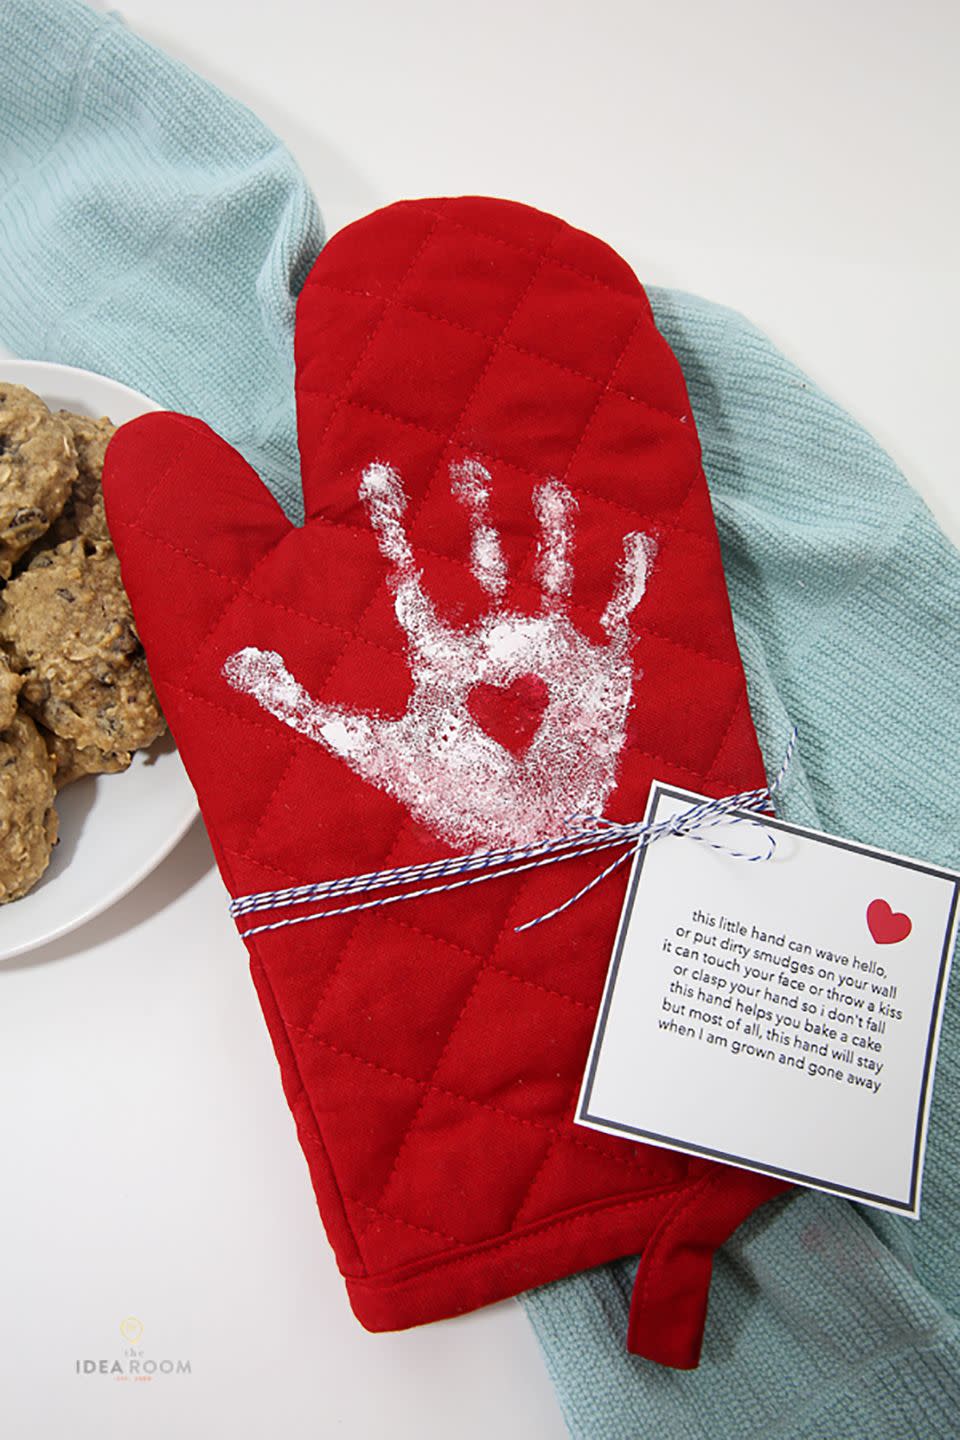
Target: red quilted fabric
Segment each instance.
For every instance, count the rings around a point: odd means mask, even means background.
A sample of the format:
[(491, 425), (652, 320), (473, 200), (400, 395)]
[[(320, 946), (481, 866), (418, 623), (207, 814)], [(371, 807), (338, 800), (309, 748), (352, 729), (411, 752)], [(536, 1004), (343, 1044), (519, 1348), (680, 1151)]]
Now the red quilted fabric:
[[(467, 198), (394, 204), (334, 236), (315, 265), (298, 303), (296, 380), (306, 524), (292, 527), (247, 464), (199, 420), (154, 414), (122, 427), (109, 449), (104, 483), (110, 524), (159, 696), (197, 791), (224, 881), (233, 896), (408, 864), (561, 828), (568, 799), (593, 799), (615, 820), (639, 817), (653, 776), (719, 796), (763, 783), (693, 418), (681, 372), (629, 267), (604, 244), (550, 216), (507, 202)], [(520, 935), (513, 928), (567, 898), (602, 866), (594, 857), (386, 908), (259, 934), (248, 941), (251, 967), (328, 1234), (359, 1320), (378, 1331), (450, 1316), (627, 1253), (642, 1252), (630, 1323), (630, 1348), (671, 1365), (697, 1362), (713, 1250), (780, 1182), (581, 1129), (570, 1123), (626, 883), (619, 872), (557, 919)]]

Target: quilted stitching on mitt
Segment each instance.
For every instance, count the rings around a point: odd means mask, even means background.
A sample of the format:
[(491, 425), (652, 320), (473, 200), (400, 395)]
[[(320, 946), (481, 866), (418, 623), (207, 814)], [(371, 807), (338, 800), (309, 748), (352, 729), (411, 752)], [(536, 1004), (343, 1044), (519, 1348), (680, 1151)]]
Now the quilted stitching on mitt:
[[(513, 840), (557, 826), (564, 805), (590, 805), (624, 821), (641, 813), (652, 776), (715, 794), (763, 783), (698, 447), (682, 377), (630, 269), (604, 245), (555, 219), (507, 202), (464, 200), (397, 204), (334, 236), (310, 275), (297, 309), (297, 389), (306, 525), (292, 529), (244, 462), (196, 420), (153, 415), (124, 428), (109, 450), (106, 483), (109, 518), (158, 692), (198, 793), (222, 872), (232, 894), (428, 860), (470, 841)], [(644, 1246), (681, 1214), (694, 1242), (709, 1248), (773, 1188), (759, 1177), (727, 1185), (725, 1168), (575, 1129), (571, 1118), (625, 883), (611, 878), (546, 932), (512, 930), (591, 877), (594, 861), (489, 883), (482, 898), (410, 900), (402, 920), (376, 912), (252, 939), (251, 963), (325, 1219), (360, 1319), (377, 1329), (441, 1317)], [(698, 1345), (696, 1315), (661, 1357), (688, 1364)], [(439, 717), (462, 727), (454, 739), (431, 728)], [(644, 1279), (656, 1303), (656, 1270)]]

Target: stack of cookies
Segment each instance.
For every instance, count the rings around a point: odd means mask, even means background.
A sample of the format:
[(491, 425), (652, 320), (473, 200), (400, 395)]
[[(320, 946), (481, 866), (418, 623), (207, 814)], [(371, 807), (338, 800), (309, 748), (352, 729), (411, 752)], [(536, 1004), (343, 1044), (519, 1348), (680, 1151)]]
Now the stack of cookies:
[(101, 485), (104, 454), (114, 428), (111, 423), (65, 412), (52, 413), (40, 398), (24, 387), (0, 382), (0, 873), (0, 904), (23, 896), (45, 870), (58, 833), (55, 792), (83, 775), (121, 771), (129, 765), (134, 751), (150, 745), (165, 729), (107, 529)]

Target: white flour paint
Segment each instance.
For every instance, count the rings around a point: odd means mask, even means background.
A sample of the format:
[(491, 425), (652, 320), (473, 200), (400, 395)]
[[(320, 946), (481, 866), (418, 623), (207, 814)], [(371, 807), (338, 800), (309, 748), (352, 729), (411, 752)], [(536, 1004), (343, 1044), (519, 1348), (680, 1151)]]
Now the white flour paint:
[(507, 578), (506, 567), (499, 536), (489, 521), (489, 485), (491, 478), (487, 469), (476, 460), (470, 459), (450, 466), (451, 492), (467, 506), (471, 524), (471, 557), (473, 573), (485, 590), (492, 595), (501, 595), (506, 587)]
[(536, 490), (533, 497), (535, 513), (541, 529), (541, 535), (537, 551), (537, 574), (542, 586), (546, 608), (554, 609), (557, 603), (570, 595), (573, 581), (573, 570), (570, 561), (572, 518), (577, 503), (566, 487), (555, 481), (549, 481)]
[[(222, 669), (227, 681), (281, 721), (326, 747), (365, 779), (397, 798), (415, 818), (451, 844), (481, 847), (528, 843), (558, 834), (571, 814), (600, 814), (615, 784), (632, 691), (630, 616), (643, 597), (655, 555), (655, 541), (638, 531), (625, 535), (613, 593), (600, 619), (608, 643), (594, 646), (574, 627), (565, 608), (574, 580), (570, 558), (576, 500), (561, 482), (547, 481), (533, 495), (541, 536), (536, 567), (543, 597), (539, 615), (527, 615), (501, 608), (507, 572), (499, 536), (489, 519), (489, 471), (476, 459), (451, 466), (451, 492), (466, 506), (471, 526), (471, 570), (492, 601), (488, 615), (471, 628), (456, 629), (441, 621), (424, 589), (403, 522), (406, 500), (401, 480), (394, 468), (378, 461), (365, 469), (358, 491), (383, 556), (389, 562), (396, 617), (407, 637), (413, 691), (405, 714), (397, 720), (317, 702), (291, 674), (279, 653), (248, 647), (229, 656)], [(476, 685), (504, 687), (531, 675), (544, 683), (547, 697), (540, 724), (528, 748), (517, 756), (488, 735), (470, 714), (469, 699)]]

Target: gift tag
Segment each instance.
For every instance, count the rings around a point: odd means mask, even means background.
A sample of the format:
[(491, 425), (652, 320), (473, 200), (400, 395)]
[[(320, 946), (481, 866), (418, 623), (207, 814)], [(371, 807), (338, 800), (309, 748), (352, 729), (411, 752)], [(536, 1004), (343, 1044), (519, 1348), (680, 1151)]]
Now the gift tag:
[[(575, 1117), (584, 1126), (721, 1161), (917, 1217), (923, 1155), (941, 1015), (957, 924), (958, 874), (764, 816), (735, 811), (693, 834), (666, 836), (637, 853)], [(645, 819), (655, 825), (705, 798), (655, 781)]]

